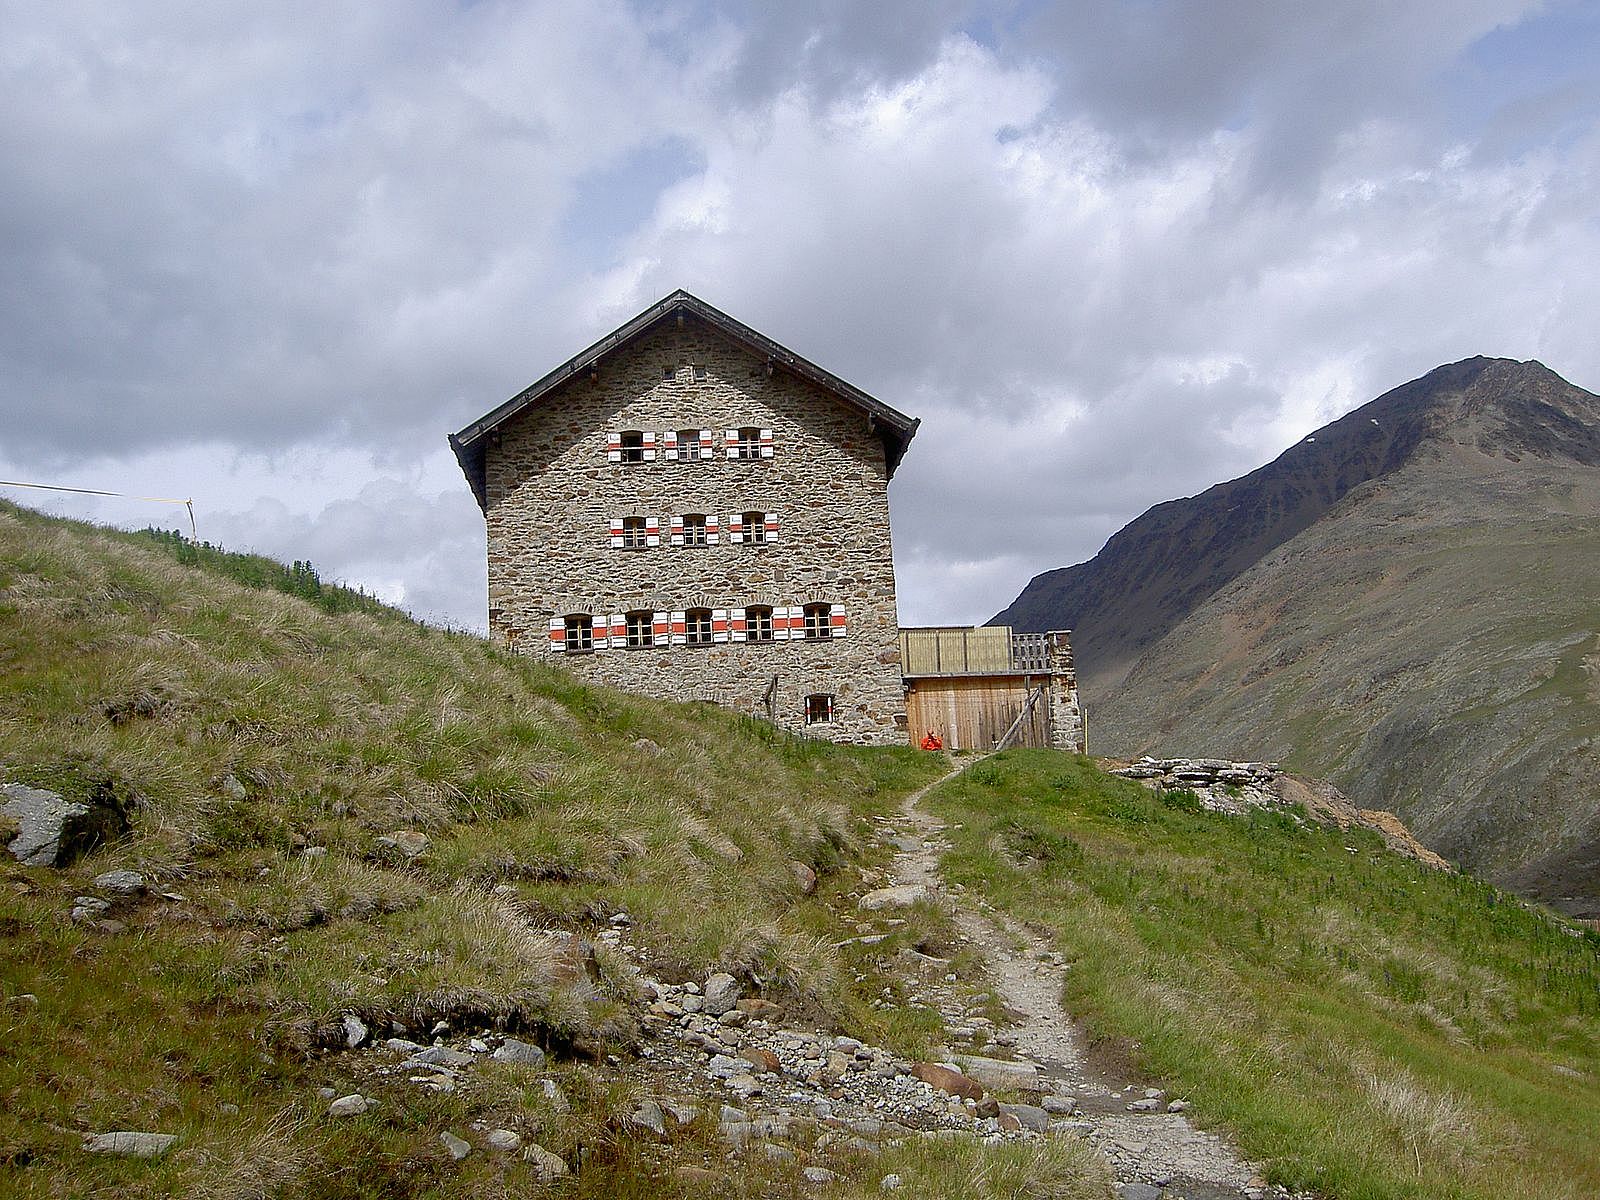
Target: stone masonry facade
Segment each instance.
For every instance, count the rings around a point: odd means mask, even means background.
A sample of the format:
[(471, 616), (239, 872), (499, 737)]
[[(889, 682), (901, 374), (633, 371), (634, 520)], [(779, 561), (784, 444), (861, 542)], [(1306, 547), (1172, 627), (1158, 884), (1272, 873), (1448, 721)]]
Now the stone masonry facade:
[(515, 414), (484, 439), (483, 498), (487, 525), (491, 638), (511, 648), (546, 658), (597, 682), (667, 699), (709, 700), (813, 736), (859, 743), (900, 744), (906, 737), (888, 508), (886, 448), (867, 414), (812, 380), (776, 366), (702, 318), (680, 316), (647, 329)]

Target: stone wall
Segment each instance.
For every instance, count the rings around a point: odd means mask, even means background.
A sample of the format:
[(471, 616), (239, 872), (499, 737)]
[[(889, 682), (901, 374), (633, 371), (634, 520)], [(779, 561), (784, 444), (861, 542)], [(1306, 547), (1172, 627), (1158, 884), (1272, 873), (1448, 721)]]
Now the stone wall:
[[(780, 368), (769, 375), (764, 361), (691, 317), (651, 332), (602, 361), (597, 375), (574, 378), (491, 434), (485, 459), (491, 637), (522, 652), (543, 655), (596, 681), (668, 699), (710, 699), (743, 712), (770, 715), (782, 726), (842, 741), (889, 743), (905, 739), (884, 448), (862, 411)], [(592, 614), (598, 624), (611, 614), (764, 606), (796, 608), (811, 603), (842, 605), (847, 622), (845, 635), (828, 639), (551, 653), (549, 623), (570, 614)], [(716, 435), (711, 459), (671, 461), (659, 449), (654, 462), (607, 462), (608, 433), (704, 428)], [(669, 545), (672, 516), (713, 513), (722, 519), (718, 544), (692, 548)], [(777, 515), (776, 544), (729, 544), (727, 517), (750, 510)], [(742, 426), (773, 430), (773, 457), (731, 461), (724, 453), (724, 431)], [(660, 544), (637, 550), (611, 546), (611, 521), (632, 516), (656, 518)], [(805, 698), (812, 693), (835, 696), (833, 722), (805, 726)]]
[(1052, 747), (1077, 753), (1086, 753), (1083, 725), (1076, 684), (1075, 670), (1068, 631), (1052, 631), (1047, 636), (1047, 652), (1051, 679), (1049, 698), (1050, 710), (1049, 727)]

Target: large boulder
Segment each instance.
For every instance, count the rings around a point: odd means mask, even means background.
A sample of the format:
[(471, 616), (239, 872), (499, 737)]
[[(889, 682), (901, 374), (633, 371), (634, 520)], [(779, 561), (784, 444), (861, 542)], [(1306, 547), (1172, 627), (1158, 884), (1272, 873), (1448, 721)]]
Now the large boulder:
[(710, 1016), (720, 1016), (735, 1008), (740, 996), (740, 986), (732, 975), (725, 973), (715, 973), (708, 978), (704, 986), (703, 1011)]
[(998, 1091), (1007, 1090), (1034, 1091), (1039, 1089), (1039, 1069), (1034, 1063), (973, 1056), (958, 1055), (956, 1060), (964, 1073), (987, 1088)]
[(68, 800), (58, 793), (14, 783), (0, 785), (0, 811), (19, 828), (7, 847), (17, 860), (28, 866), (64, 867), (95, 846), (123, 835), (128, 829), (125, 809), (109, 786), (98, 787), (87, 801)]
[(938, 1090), (963, 1099), (980, 1100), (984, 1093), (983, 1087), (971, 1078), (959, 1071), (932, 1062), (919, 1062), (912, 1067), (911, 1075)]

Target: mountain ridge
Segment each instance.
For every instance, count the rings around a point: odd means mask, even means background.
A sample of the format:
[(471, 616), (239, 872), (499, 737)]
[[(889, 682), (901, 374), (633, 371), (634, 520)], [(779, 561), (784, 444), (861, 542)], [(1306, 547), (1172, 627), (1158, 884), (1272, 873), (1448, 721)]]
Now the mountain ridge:
[[(1072, 628), (1081, 671), (1089, 690), (1116, 684), (1141, 652), (1239, 574), (1310, 525), (1353, 490), (1404, 466), (1422, 443), (1448, 430), (1444, 412), (1453, 398), (1463, 398), (1486, 375), (1517, 375), (1547, 390), (1552, 382), (1580, 392), (1539, 362), (1477, 356), (1441, 366), (1374, 399), (1316, 431), (1258, 469), (1192, 496), (1156, 504), (1118, 531), (1090, 561), (1035, 575), (1011, 604), (989, 621), (1027, 631)], [(1558, 407), (1537, 402), (1521, 414), (1523, 430), (1536, 425), (1546, 431), (1543, 438), (1524, 437), (1518, 445), (1536, 455), (1562, 444), (1588, 465), (1600, 464), (1600, 428), (1582, 423)], [(1254, 514), (1252, 527), (1241, 529), (1229, 515), (1242, 509)]]

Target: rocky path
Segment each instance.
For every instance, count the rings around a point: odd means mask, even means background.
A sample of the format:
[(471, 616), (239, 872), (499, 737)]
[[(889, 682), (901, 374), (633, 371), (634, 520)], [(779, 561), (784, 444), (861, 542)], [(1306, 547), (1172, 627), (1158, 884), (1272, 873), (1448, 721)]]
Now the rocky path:
[(1018, 1019), (1006, 1031), (1021, 1060), (1036, 1065), (1041, 1084), (1077, 1100), (1078, 1127), (1106, 1156), (1119, 1182), (1118, 1195), (1125, 1200), (1258, 1200), (1289, 1195), (1264, 1183), (1257, 1169), (1221, 1137), (1193, 1126), (1184, 1113), (1184, 1100), (1106, 1077), (1091, 1065), (1082, 1032), (1061, 1005), (1065, 966), (1042, 938), (984, 904), (945, 887), (938, 871), (939, 856), (947, 847), (943, 823), (921, 805), (931, 791), (982, 759), (960, 764), (941, 779), (908, 797), (895, 827), (896, 852), (891, 871), (898, 885), (926, 887), (981, 955), (996, 992)]

